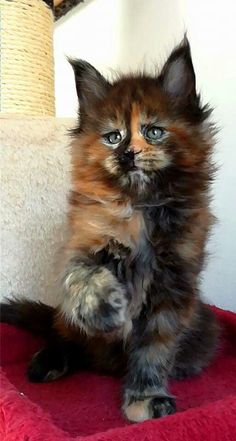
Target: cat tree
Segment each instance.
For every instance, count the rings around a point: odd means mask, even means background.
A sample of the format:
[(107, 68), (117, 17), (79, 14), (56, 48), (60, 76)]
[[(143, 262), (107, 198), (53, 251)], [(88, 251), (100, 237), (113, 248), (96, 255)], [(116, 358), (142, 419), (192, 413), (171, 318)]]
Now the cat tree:
[(63, 244), (66, 226), (66, 197), (69, 185), (69, 153), (65, 147), (68, 143), (67, 130), (74, 122), (69, 119), (55, 118), (54, 74), (53, 51), (53, 14), (48, 2), (41, 0), (0, 0), (1, 12), (1, 41), (0, 144), (1, 152), (0, 171), (1, 175), (0, 196), (1, 263), (0, 274), (0, 296), (22, 295), (36, 299), (41, 298), (50, 303), (56, 302), (55, 287), (56, 272), (55, 263), (57, 252)]
[[(66, 218), (70, 163), (66, 130), (74, 124), (73, 120), (54, 118), (54, 85), (52, 39), (53, 31), (53, 17), (51, 11), (43, 0), (0, 0), (2, 25), (1, 30), (1, 58), (0, 167), (0, 210), (1, 252), (0, 295), (6, 297), (14, 295), (43, 300), (47, 303), (57, 303), (55, 259), (66, 239)], [(116, 379), (80, 373), (52, 384), (30, 385), (24, 375), (27, 361), (40, 344), (27, 334), (12, 327), (2, 326), (2, 348), (1, 357), (4, 369), (0, 374), (1, 393), (0, 404), (0, 438), (4, 441), (109, 441), (148, 440), (197, 441), (202, 440), (219, 441), (236, 439), (236, 425), (235, 362), (236, 316), (228, 312), (218, 311), (218, 315), (225, 332), (225, 342), (221, 352), (221, 358), (201, 377), (176, 386), (173, 393), (189, 401), (187, 410), (180, 408), (178, 413), (157, 421), (153, 420), (143, 424), (127, 426), (119, 410), (120, 385)]]
[(49, 115), (54, 116), (55, 112), (54, 81), (53, 50), (53, 12), (43, 0), (16, 0), (12, 1), (4, 0), (0, 0), (1, 18), (1, 112), (35, 116)]

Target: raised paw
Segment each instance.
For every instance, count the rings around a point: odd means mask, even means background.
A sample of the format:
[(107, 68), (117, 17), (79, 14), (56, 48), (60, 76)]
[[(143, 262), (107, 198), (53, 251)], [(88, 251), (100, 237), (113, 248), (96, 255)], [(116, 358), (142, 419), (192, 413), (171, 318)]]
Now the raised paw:
[(125, 415), (128, 420), (134, 422), (141, 422), (150, 419), (157, 418), (169, 415), (176, 411), (176, 407), (174, 399), (170, 397), (154, 397), (156, 398), (136, 399), (130, 400), (129, 403), (124, 404), (123, 409)]
[(126, 322), (127, 296), (124, 288), (108, 269), (104, 267), (90, 267), (83, 265), (79, 265), (68, 274), (64, 281), (64, 286), (66, 289), (66, 294), (61, 308), (62, 312), (70, 322), (84, 330), (87, 334), (92, 335), (98, 332), (107, 333), (119, 328)]

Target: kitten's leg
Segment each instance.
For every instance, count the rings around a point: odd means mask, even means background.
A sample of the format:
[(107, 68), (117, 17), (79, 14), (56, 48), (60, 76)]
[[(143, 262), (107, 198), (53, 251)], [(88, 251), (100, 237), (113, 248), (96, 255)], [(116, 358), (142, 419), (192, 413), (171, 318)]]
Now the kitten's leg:
[(175, 411), (175, 402), (168, 392), (167, 386), (168, 376), (181, 377), (199, 373), (209, 362), (213, 356), (216, 349), (218, 330), (214, 317), (208, 308), (193, 300), (183, 308), (175, 309), (175, 305), (165, 301), (159, 304), (157, 314), (150, 317), (141, 323), (141, 319), (136, 323), (131, 342), (128, 374), (125, 387), (124, 412), (127, 418), (132, 421), (139, 421), (171, 414)]
[(32, 358), (29, 364), (27, 372), (28, 379), (32, 382), (47, 382), (55, 380), (70, 373), (83, 366), (83, 357), (79, 345), (71, 341), (67, 341), (57, 335), (57, 337), (49, 340), (44, 348), (37, 352)]
[(203, 369), (209, 364), (217, 351), (220, 329), (213, 312), (205, 305), (200, 303), (198, 312), (197, 310), (188, 329), (184, 334), (179, 342), (178, 348), (175, 359), (174, 365), (169, 376), (176, 379), (182, 379), (186, 377), (200, 374)]
[(126, 379), (125, 388), (123, 410), (127, 418), (131, 421), (138, 422), (171, 414), (175, 412), (175, 402), (171, 395), (168, 393), (167, 384), (168, 373), (172, 365), (174, 356), (174, 337), (165, 341), (160, 339), (156, 331), (152, 336), (148, 334), (133, 338), (132, 345), (130, 352), (128, 374)]
[(85, 263), (76, 259), (72, 259), (69, 264), (62, 282), (63, 290), (63, 301), (60, 307), (60, 312), (69, 323), (82, 329), (89, 335), (94, 335), (97, 331), (108, 332), (120, 327), (125, 323), (126, 317), (126, 310), (128, 301), (125, 288), (112, 273), (108, 268), (92, 263)]
[(61, 377), (81, 369), (92, 369), (100, 373), (118, 375), (120, 376), (124, 374), (127, 364), (127, 360), (122, 341), (113, 341), (108, 343), (102, 336), (90, 338), (83, 333), (78, 329), (71, 329), (66, 327), (60, 320), (55, 323), (55, 328), (58, 328), (59, 333), (50, 337), (44, 348), (35, 354), (29, 364), (27, 373), (30, 381), (35, 382), (47, 382), (55, 380)]
[(169, 375), (172, 369), (174, 362), (179, 340), (183, 332), (189, 325), (194, 314), (196, 302), (193, 297), (188, 300), (184, 299), (182, 305), (167, 299), (167, 293), (165, 298), (161, 300), (155, 305), (146, 307), (135, 322), (130, 341), (128, 373), (125, 386), (124, 404), (123, 409), (127, 418), (132, 421), (141, 421), (152, 418), (168, 415), (175, 412), (175, 401), (168, 391), (167, 384)]

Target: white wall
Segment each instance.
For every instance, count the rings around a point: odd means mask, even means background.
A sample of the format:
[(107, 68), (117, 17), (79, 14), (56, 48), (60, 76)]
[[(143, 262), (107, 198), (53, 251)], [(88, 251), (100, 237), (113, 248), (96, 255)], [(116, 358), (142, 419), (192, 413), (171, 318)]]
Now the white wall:
[(209, 101), (215, 108), (214, 119), (221, 128), (218, 138), (218, 144), (215, 158), (221, 167), (214, 188), (214, 196), (213, 209), (219, 220), (209, 245), (211, 257), (203, 279), (203, 292), (211, 302), (225, 308), (236, 310), (236, 199), (235, 195), (236, 183), (236, 34), (236, 4), (235, 0), (154, 0), (87, 0), (70, 14), (56, 24), (55, 31), (56, 108), (58, 116), (72, 116), (76, 114), (77, 104), (72, 71), (65, 58), (68, 55), (88, 60), (105, 73), (110, 76), (112, 69), (126, 71), (145, 65), (150, 71), (157, 62), (161, 63), (172, 47), (181, 40), (184, 30), (187, 30), (190, 41), (199, 88), (205, 101)]

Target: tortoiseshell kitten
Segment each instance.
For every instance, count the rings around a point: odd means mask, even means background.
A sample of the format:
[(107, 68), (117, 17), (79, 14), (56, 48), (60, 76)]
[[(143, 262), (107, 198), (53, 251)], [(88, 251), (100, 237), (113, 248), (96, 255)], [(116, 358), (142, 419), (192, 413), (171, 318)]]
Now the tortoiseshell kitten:
[(213, 357), (217, 344), (217, 326), (212, 312), (201, 302), (198, 289), (199, 277), (204, 261), (204, 248), (213, 217), (209, 210), (209, 188), (214, 170), (211, 161), (213, 131), (207, 122), (210, 112), (206, 106), (202, 107), (195, 88), (195, 76), (187, 38), (171, 53), (159, 76), (135, 75), (125, 76), (111, 83), (86, 61), (72, 60), (80, 106), (79, 126), (73, 131), (73, 190), (70, 197), (70, 219), (71, 233), (67, 249), (65, 269), (62, 279), (63, 301), (56, 309), (37, 303), (16, 300), (2, 306), (2, 320), (19, 325), (46, 336), (46, 346), (34, 356), (29, 366), (28, 375), (31, 381), (50, 381), (76, 369), (93, 367), (99, 371), (125, 374), (123, 412), (130, 421), (140, 421), (169, 414), (175, 411), (175, 401), (168, 391), (168, 377), (180, 378), (200, 373)]

